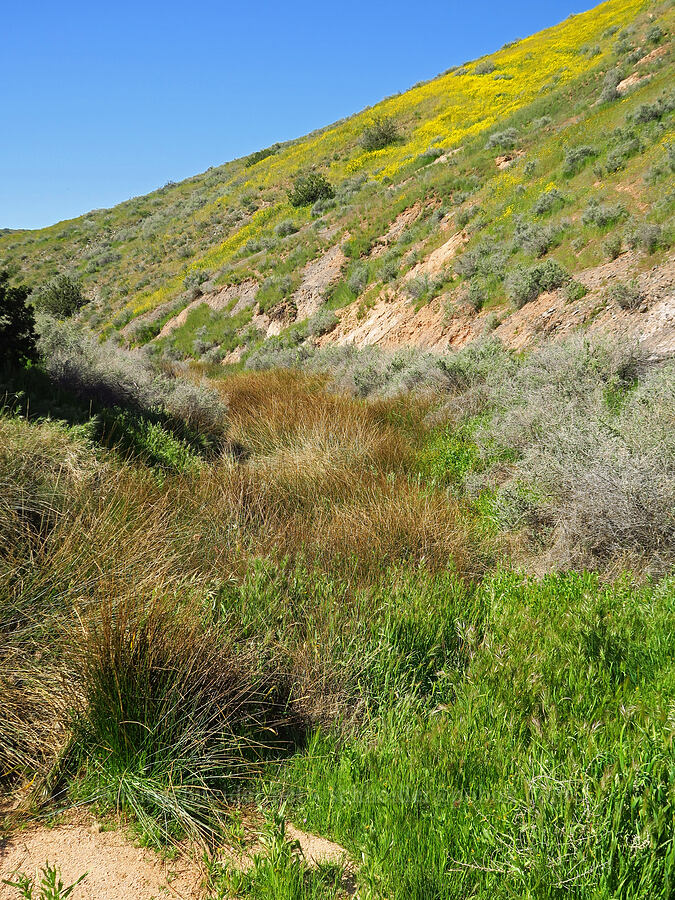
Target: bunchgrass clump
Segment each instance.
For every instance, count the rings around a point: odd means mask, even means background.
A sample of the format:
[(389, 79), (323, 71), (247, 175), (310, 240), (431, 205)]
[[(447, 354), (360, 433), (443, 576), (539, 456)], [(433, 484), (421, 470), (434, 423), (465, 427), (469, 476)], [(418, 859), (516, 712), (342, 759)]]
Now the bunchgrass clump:
[(283, 676), (266, 671), (263, 659), (255, 658), (218, 626), (203, 626), (199, 609), (176, 606), (177, 598), (169, 597), (147, 602), (124, 601), (116, 607), (105, 601), (84, 624), (83, 637), (71, 666), (81, 681), (82, 703), (74, 722), (71, 747), (67, 763), (85, 774), (76, 791), (80, 794), (134, 815), (147, 835), (158, 839), (213, 832), (222, 800), (253, 775), (256, 763), (272, 745), (272, 728), (278, 732), (286, 717), (287, 691)]

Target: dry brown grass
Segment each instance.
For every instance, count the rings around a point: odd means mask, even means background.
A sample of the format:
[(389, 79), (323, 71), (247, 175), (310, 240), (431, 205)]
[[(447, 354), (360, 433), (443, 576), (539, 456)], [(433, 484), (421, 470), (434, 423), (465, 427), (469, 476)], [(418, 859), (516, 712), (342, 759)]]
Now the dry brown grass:
[(461, 574), (479, 568), (479, 553), (456, 502), (441, 494), (426, 493), (403, 479), (392, 482), (383, 481), (369, 485), (363, 495), (318, 518), (313, 529), (316, 549), (324, 560), (351, 560), (358, 570), (373, 574), (392, 564), (405, 561), (422, 563), (432, 571), (453, 568)]
[(196, 502), (206, 512), (207, 528), (219, 529), (210, 510), (230, 518), (229, 536), (260, 552), (290, 555), (300, 553), (332, 568), (345, 565), (363, 574), (372, 573), (397, 560), (423, 562), (435, 569), (450, 565), (465, 572), (471, 555), (469, 534), (454, 500), (427, 492), (406, 475), (415, 454), (415, 443), (424, 432), (425, 405), (411, 398), (369, 403), (325, 390), (324, 379), (277, 371), (238, 375), (223, 384), (230, 412), (230, 439), (247, 451), (244, 464), (227, 459), (200, 477)]
[(325, 391), (318, 378), (299, 378), (289, 373), (249, 373), (226, 382), (231, 413), (230, 437), (248, 451), (241, 462), (228, 455), (197, 473), (166, 477), (161, 484), (143, 467), (118, 466), (107, 454), (97, 459), (57, 429), (21, 430), (40, 436), (25, 467), (8, 466), (5, 477), (19, 485), (26, 506), (43, 496), (62, 498), (48, 504), (55, 518), (37, 550), (53, 581), (56, 572), (85, 593), (103, 581), (140, 589), (189, 577), (202, 580), (236, 570), (241, 552), (316, 555), (326, 566), (355, 555), (386, 564), (395, 559), (410, 559), (441, 567), (453, 561), (461, 571), (468, 556), (467, 532), (454, 500), (429, 492), (408, 477), (407, 469), (415, 454), (416, 431), (425, 412), (410, 406), (403, 410), (409, 424), (400, 425), (402, 411), (392, 402), (371, 404)]
[[(174, 679), (181, 720), (186, 718), (185, 704), (201, 670), (216, 684), (215, 673), (229, 652), (189, 603), (191, 597), (205, 597), (246, 572), (255, 557), (298, 560), (334, 575), (347, 574), (358, 586), (376, 585), (390, 565), (406, 562), (433, 570), (452, 568), (464, 574), (476, 568), (474, 542), (458, 502), (440, 493), (428, 491), (408, 475), (425, 410), (407, 402), (367, 403), (326, 391), (321, 380), (284, 373), (249, 373), (225, 383), (231, 414), (229, 437), (247, 451), (239, 460), (228, 454), (192, 472), (160, 476), (142, 465), (132, 465), (52, 424), (32, 426), (20, 421), (0, 420), (1, 524), (0, 684), (6, 706), (0, 732), (0, 777), (10, 783), (22, 772), (49, 771), (68, 743), (71, 710), (93, 710), (93, 684), (107, 678), (104, 698), (114, 699), (113, 680), (139, 676), (150, 680), (142, 692), (131, 684), (122, 693), (151, 695), (156, 680)], [(291, 640), (282, 664), (301, 687), (305, 704), (325, 716), (323, 690)], [(110, 719), (123, 721), (126, 711), (110, 709)], [(186, 604), (192, 611), (188, 620), (176, 610)], [(183, 684), (177, 674), (177, 664), (190, 681)], [(219, 645), (217, 660), (207, 649)], [(330, 627), (316, 621), (318, 633)], [(337, 681), (330, 671), (321, 678)]]
[(324, 379), (314, 376), (301, 376), (296, 373), (275, 371), (237, 375), (222, 386), (230, 408), (230, 440), (239, 443), (256, 457), (292, 452), (298, 447), (311, 451), (311, 445), (328, 448), (333, 452), (346, 452), (363, 456), (363, 464), (375, 466), (386, 471), (402, 468), (410, 457), (409, 442), (399, 429), (386, 420), (386, 413), (394, 407), (395, 403), (364, 404), (347, 395), (332, 393), (324, 388)]
[[(304, 555), (330, 568), (354, 557), (364, 560), (364, 573), (404, 559), (438, 568), (451, 565), (464, 572), (471, 554), (471, 541), (455, 500), (429, 492), (408, 477), (406, 470), (415, 453), (415, 432), (425, 411), (403, 410), (413, 427), (396, 423), (402, 412), (390, 403), (371, 405), (325, 391), (319, 378), (299, 378), (289, 373), (249, 373), (226, 383), (231, 411), (231, 436), (248, 450), (243, 462), (227, 456), (196, 473), (168, 476), (160, 482), (146, 468), (121, 465), (112, 456), (81, 444), (55, 425), (35, 428), (19, 422), (3, 423), (4, 451), (0, 456), (0, 483), (6, 485), (1, 512), (5, 542), (2, 563), (15, 604), (28, 594), (47, 607), (57, 599), (150, 592), (191, 578), (197, 585), (241, 571), (242, 557), (261, 554)], [(27, 543), (5, 537), (11, 532), (17, 538), (29, 532), (32, 542), (26, 556), (18, 550)]]

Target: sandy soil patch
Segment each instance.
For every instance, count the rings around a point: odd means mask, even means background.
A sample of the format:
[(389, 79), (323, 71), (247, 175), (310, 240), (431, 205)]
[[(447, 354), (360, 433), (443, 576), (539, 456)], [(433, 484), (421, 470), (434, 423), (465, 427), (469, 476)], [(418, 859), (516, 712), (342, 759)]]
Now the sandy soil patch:
[(292, 296), (297, 308), (297, 320), (302, 321), (315, 313), (321, 306), (325, 290), (339, 277), (346, 258), (340, 244), (332, 247), (316, 259), (309, 262), (304, 269), (301, 284)]
[[(201, 888), (203, 874), (199, 867), (187, 859), (165, 860), (151, 850), (139, 848), (120, 831), (102, 831), (95, 823), (81, 821), (52, 827), (32, 826), (14, 834), (0, 846), (0, 880), (11, 879), (19, 871), (41, 880), (40, 871), (47, 861), (60, 867), (65, 884), (70, 884), (86, 872), (86, 879), (73, 891), (72, 900), (156, 900), (162, 898), (181, 900), (200, 900), (204, 895)], [(17, 890), (0, 883), (0, 900), (17, 900)]]

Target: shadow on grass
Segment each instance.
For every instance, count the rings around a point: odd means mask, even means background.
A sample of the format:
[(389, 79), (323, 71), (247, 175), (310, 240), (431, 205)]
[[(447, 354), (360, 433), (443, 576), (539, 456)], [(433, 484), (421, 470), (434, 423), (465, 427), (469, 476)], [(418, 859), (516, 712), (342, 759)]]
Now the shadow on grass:
[(127, 458), (138, 459), (150, 466), (169, 471), (184, 471), (204, 460), (214, 458), (226, 450), (239, 458), (243, 448), (229, 447), (222, 433), (202, 431), (188, 425), (184, 420), (161, 409), (148, 407), (139, 402), (130, 401), (128, 397), (106, 393), (97, 396), (94, 389), (88, 398), (55, 383), (38, 365), (20, 369), (6, 366), (0, 369), (0, 411), (32, 420), (49, 419), (65, 422), (70, 426), (83, 426), (89, 439), (100, 445), (117, 451)]

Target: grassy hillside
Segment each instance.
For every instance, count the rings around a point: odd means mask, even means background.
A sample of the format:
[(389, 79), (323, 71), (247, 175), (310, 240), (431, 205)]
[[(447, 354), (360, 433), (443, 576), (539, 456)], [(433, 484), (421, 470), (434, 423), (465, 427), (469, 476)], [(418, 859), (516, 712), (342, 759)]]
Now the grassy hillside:
[[(204, 864), (204, 898), (268, 900), (452, 900), (456, 898), (670, 900), (675, 888), (675, 362), (619, 331), (626, 318), (652, 323), (672, 285), (672, 3), (611, 2), (429, 82), (333, 127), (118, 206), (40, 231), (0, 234), (0, 252), (12, 274), (0, 274), (0, 695), (0, 833), (15, 841), (20, 829), (82, 807), (168, 855), (190, 847)], [(380, 304), (416, 311), (436, 329), (479, 322), (474, 340), (442, 353), (341, 344)], [(590, 292), (592, 317), (616, 324), (611, 334), (570, 327), (565, 338), (514, 351), (495, 323), (508, 320), (517, 337), (523, 310), (558, 300), (576, 310), (600, 262), (605, 295)], [(341, 843), (351, 862), (312, 866), (289, 838), (288, 822)], [(250, 869), (236, 855), (258, 848)]]
[[(501, 316), (537, 291), (528, 272), (539, 259), (553, 258), (571, 275), (633, 245), (643, 252), (642, 266), (651, 266), (667, 253), (673, 239), (672, 161), (672, 9), (669, 4), (612, 0), (593, 10), (444, 75), (308, 137), (233, 162), (144, 197), (43, 230), (0, 235), (0, 255), (33, 287), (64, 271), (81, 278), (90, 301), (81, 315), (92, 327), (125, 342), (147, 344), (179, 310), (222, 287), (253, 283), (253, 300), (230, 322), (227, 308), (211, 313), (206, 305), (178, 335), (156, 342), (152, 349), (171, 357), (220, 359), (239, 346), (245, 357), (282, 326), (296, 343), (308, 335), (297, 294), (306, 264), (341, 244), (346, 256), (339, 279), (326, 284), (319, 301), (327, 310), (357, 302), (362, 316), (383, 291), (410, 298), (418, 306), (440, 296), (451, 318), (458, 307), (499, 309)], [(446, 229), (467, 230), (467, 254), (434, 276), (409, 280), (410, 270), (446, 239)], [(287, 192), (300, 174), (323, 172), (336, 195), (299, 208), (290, 205)], [(374, 258), (372, 250), (401, 212), (417, 205), (422, 208), (397, 241)], [(391, 122), (391, 142), (380, 149), (367, 149), (373, 122)], [(327, 316), (308, 332), (329, 328), (336, 318)], [(512, 157), (509, 167), (498, 169), (495, 157)], [(615, 86), (635, 73), (634, 84)]]

